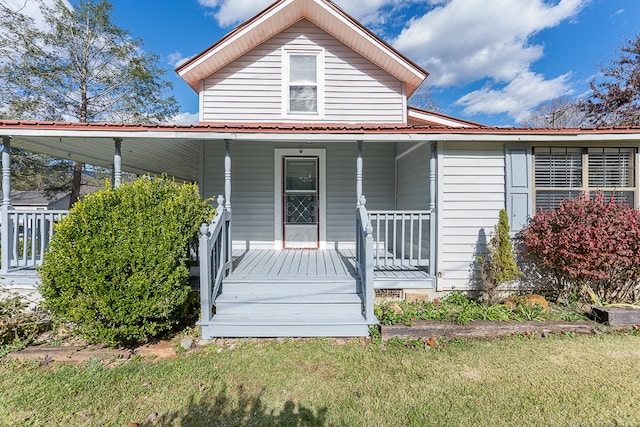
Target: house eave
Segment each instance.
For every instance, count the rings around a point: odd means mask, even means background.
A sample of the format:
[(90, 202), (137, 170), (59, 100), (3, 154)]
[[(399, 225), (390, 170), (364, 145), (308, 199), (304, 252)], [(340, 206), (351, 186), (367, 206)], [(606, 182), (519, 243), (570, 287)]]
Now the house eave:
[(322, 0), (281, 0), (238, 27), (212, 46), (178, 67), (174, 70), (198, 93), (201, 81), (290, 26), (303, 19), (307, 19), (364, 57), (400, 80), (406, 83), (408, 97), (414, 92), (427, 77), (428, 73), (353, 19), (333, 3)]

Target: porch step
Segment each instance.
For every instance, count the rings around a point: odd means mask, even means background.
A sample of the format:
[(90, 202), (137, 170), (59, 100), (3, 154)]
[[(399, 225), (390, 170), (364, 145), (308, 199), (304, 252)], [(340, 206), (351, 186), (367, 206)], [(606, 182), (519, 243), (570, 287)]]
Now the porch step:
[(336, 337), (367, 336), (369, 332), (368, 325), (362, 314), (362, 300), (356, 292), (356, 280), (349, 277), (334, 277), (333, 280), (307, 277), (268, 279), (231, 277), (224, 281), (221, 294), (216, 301), (216, 313), (208, 323), (201, 324), (203, 338), (224, 337), (310, 337), (329, 336)]
[(356, 337), (369, 335), (369, 329), (363, 317), (359, 313), (356, 315), (344, 316), (323, 316), (295, 315), (281, 316), (265, 315), (261, 316), (255, 315), (250, 316), (224, 315), (216, 314), (210, 323), (202, 326), (202, 338), (209, 339), (215, 337), (333, 337)]
[(225, 294), (236, 295), (244, 295), (251, 294), (255, 295), (275, 293), (285, 296), (303, 296), (337, 294), (354, 294), (356, 290), (355, 279), (329, 279), (323, 280), (316, 278), (303, 277), (297, 278), (288, 278), (260, 280), (255, 278), (235, 278), (231, 277), (224, 280), (223, 291)]
[(360, 297), (355, 294), (334, 294), (293, 296), (267, 293), (258, 295), (252, 294), (243, 295), (239, 294), (233, 295), (227, 295), (223, 294), (216, 300), (216, 316), (222, 314), (244, 315), (305, 316), (322, 316), (325, 312), (332, 316), (348, 315), (352, 313), (360, 313), (362, 304)]

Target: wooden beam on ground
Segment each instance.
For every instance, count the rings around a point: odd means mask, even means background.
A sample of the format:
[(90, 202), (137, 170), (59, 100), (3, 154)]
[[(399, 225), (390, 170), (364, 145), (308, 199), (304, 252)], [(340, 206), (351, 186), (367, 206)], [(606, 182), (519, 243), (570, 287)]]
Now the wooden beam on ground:
[(383, 341), (391, 338), (414, 339), (437, 337), (472, 338), (494, 337), (518, 334), (537, 333), (559, 333), (563, 332), (584, 333), (593, 333), (597, 327), (597, 323), (590, 321), (579, 321), (575, 322), (555, 321), (538, 322), (534, 321), (526, 322), (508, 321), (504, 322), (490, 321), (476, 321), (463, 325), (437, 321), (414, 321), (410, 327), (404, 324), (390, 325), (383, 325), (381, 328)]

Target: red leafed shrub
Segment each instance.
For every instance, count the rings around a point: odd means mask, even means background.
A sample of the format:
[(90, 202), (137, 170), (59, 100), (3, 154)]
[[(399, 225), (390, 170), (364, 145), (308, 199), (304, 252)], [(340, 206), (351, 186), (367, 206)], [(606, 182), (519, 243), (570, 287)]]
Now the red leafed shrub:
[(540, 210), (519, 235), (527, 256), (544, 275), (553, 277), (555, 289), (560, 297), (576, 296), (593, 300), (595, 295), (603, 303), (636, 302), (640, 294), (640, 212), (624, 203), (617, 202), (613, 199), (607, 200), (601, 193), (590, 199), (587, 194), (563, 201), (556, 210)]

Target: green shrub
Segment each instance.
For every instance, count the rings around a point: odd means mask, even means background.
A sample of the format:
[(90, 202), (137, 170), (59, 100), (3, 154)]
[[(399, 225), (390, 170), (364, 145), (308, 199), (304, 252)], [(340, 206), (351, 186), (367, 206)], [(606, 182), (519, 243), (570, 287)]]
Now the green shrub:
[(514, 255), (512, 242), (509, 233), (510, 229), (506, 210), (502, 209), (499, 213), (499, 218), (492, 237), (488, 245), (486, 254), (478, 257), (479, 274), (481, 287), (489, 304), (493, 304), (498, 303), (500, 287), (518, 278), (521, 274), (516, 264)]
[(179, 184), (165, 178), (148, 179), (144, 178), (123, 185), (117, 189), (107, 188), (87, 196), (74, 205), (68, 217), (59, 223), (40, 271), (42, 284), (40, 290), (44, 299), (44, 306), (58, 319), (75, 324), (79, 334), (90, 341), (114, 345), (140, 340), (167, 332), (188, 315), (189, 299), (187, 243), (197, 235), (200, 224), (213, 216), (212, 208), (200, 199), (196, 185)]

